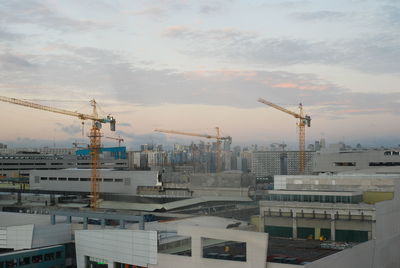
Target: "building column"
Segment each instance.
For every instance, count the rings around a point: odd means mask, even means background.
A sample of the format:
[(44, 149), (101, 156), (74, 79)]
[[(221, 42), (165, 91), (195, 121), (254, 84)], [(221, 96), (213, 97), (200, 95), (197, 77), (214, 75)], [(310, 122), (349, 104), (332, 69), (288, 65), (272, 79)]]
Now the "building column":
[(55, 225), (56, 223), (56, 215), (52, 214), (51, 216), (50, 214), (50, 220), (52, 225)]
[(297, 220), (296, 213), (297, 212), (293, 211), (292, 222), (292, 230), (293, 236), (292, 234), (293, 239), (297, 239)]
[(371, 239), (374, 239), (375, 241), (376, 237), (376, 221), (374, 217), (372, 218), (371, 227)]
[(333, 212), (331, 212), (331, 238), (332, 241), (336, 241), (335, 234), (336, 229), (335, 224), (335, 213)]
[(108, 268), (114, 268), (114, 262), (112, 261), (108, 261)]
[(104, 229), (106, 224), (106, 219), (102, 218), (101, 221), (101, 228)]
[(139, 230), (145, 230), (145, 227), (144, 216), (141, 216), (141, 218), (139, 222)]
[(66, 218), (66, 222), (69, 223), (73, 222), (72, 221), (72, 216), (67, 216)]
[(88, 219), (89, 218), (85, 217), (83, 219), (83, 229), (86, 230), (88, 229)]
[(125, 229), (125, 221), (126, 220), (120, 219), (120, 224), (119, 228), (121, 229)]
[(259, 217), (259, 229), (258, 231), (260, 232), (264, 232), (265, 228), (265, 210), (262, 210)]

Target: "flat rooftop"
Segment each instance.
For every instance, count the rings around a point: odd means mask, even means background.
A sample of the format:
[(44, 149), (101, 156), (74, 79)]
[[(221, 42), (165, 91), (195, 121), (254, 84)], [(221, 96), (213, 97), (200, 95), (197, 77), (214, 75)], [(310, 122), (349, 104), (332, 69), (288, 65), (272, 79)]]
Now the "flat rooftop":
[[(325, 257), (336, 253), (341, 251), (343, 249), (323, 248), (324, 244), (328, 244), (330, 243), (325, 241), (311, 240), (296, 240), (290, 239), (269, 237), (268, 251), (267, 253), (268, 261), (273, 261), (272, 259), (275, 257), (283, 257), (294, 258), (298, 259), (302, 262), (312, 262)], [(334, 244), (340, 245), (345, 243), (338, 242)]]

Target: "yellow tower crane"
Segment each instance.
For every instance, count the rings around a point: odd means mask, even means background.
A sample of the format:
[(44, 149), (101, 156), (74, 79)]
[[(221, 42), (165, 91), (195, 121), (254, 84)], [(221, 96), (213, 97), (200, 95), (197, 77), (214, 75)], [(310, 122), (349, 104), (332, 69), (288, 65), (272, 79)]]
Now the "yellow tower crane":
[(111, 139), (118, 141), (118, 147), (122, 146), (121, 145), (121, 142), (125, 142), (124, 141), (123, 137), (122, 139), (121, 136), (115, 137), (104, 136), (106, 137), (104, 138)]
[(216, 135), (202, 134), (186, 132), (172, 130), (156, 129), (153, 131), (171, 134), (175, 134), (182, 135), (200, 137), (210, 139), (215, 139), (216, 141), (216, 154), (217, 152), (216, 159), (216, 172), (220, 172), (222, 168), (221, 165), (221, 144), (222, 140), (228, 140), (230, 143), (233, 139), (229, 136), (223, 137), (220, 135), (220, 131), (219, 127), (215, 127), (216, 131)]
[(97, 205), (98, 191), (98, 168), (99, 152), (101, 144), (101, 133), (100, 131), (102, 123), (110, 123), (110, 127), (111, 131), (115, 131), (115, 126), (116, 122), (114, 118), (109, 115), (105, 118), (99, 118), (97, 111), (97, 104), (95, 100), (91, 100), (90, 102), (93, 109), (91, 115), (70, 111), (38, 104), (26, 101), (8, 97), (0, 96), (0, 101), (14, 104), (36, 109), (67, 115), (77, 117), (82, 120), (92, 120), (92, 126), (89, 134), (90, 142), (89, 148), (90, 150), (90, 167), (91, 171), (90, 182), (90, 206), (92, 210), (96, 210)]
[(305, 128), (306, 124), (309, 128), (311, 124), (311, 117), (303, 114), (303, 107), (301, 103), (299, 105), (299, 113), (296, 113), (286, 109), (271, 102), (265, 100), (259, 97), (258, 102), (262, 103), (289, 114), (299, 119), (299, 122), (297, 123), (299, 136), (298, 138), (299, 140), (299, 170), (300, 174), (303, 174), (305, 170)]

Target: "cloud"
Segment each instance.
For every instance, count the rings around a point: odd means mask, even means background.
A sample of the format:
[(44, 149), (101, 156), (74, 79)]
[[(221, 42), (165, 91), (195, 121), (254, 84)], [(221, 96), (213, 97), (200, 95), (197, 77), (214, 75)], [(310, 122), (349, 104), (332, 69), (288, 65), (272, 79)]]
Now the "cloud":
[(0, 54), (0, 70), (8, 71), (13, 70), (17, 71), (22, 70), (26, 70), (30, 68), (32, 68), (35, 66), (28, 60), (23, 57), (11, 54)]
[(0, 29), (0, 40), (3, 41), (15, 41), (23, 38), (25, 36), (23, 35), (14, 33), (4, 30)]
[[(183, 72), (171, 69), (142, 69), (124, 60), (124, 56), (112, 51), (83, 47), (75, 47), (62, 45), (53, 47), (68, 53), (62, 54), (49, 54), (36, 58), (34, 68), (30, 67), (32, 55), (9, 55), (7, 59), (11, 59), (20, 64), (14, 64), (12, 69), (4, 69), (0, 75), (3, 84), (10, 87), (15, 97), (38, 94), (45, 95), (51, 99), (64, 98), (81, 100), (95, 98), (101, 103), (111, 102), (103, 110), (114, 115), (125, 106), (139, 104), (149, 106), (158, 106), (166, 103), (175, 104), (200, 104), (252, 108), (258, 105), (256, 101), (260, 96), (273, 102), (294, 104), (300, 101), (306, 106), (311, 107), (315, 113), (328, 116), (351, 116), (351, 113), (342, 113), (337, 111), (359, 110), (361, 114), (371, 112), (367, 109), (375, 109), (374, 113), (400, 113), (398, 103), (400, 93), (383, 94), (379, 93), (356, 93), (310, 73), (295, 73), (279, 71), (239, 70), (226, 69), (218, 70), (203, 70)], [(65, 129), (65, 131), (79, 131), (76, 129)], [(33, 83), (37, 87), (30, 87)], [(140, 109), (139, 105), (134, 109)]]
[(230, 62), (239, 62), (249, 64), (253, 66), (267, 66), (278, 67), (302, 64), (317, 64), (342, 66), (369, 73), (400, 73), (400, 35), (396, 33), (380, 33), (372, 35), (364, 35), (351, 40), (325, 41), (312, 41), (304, 39), (284, 38), (265, 38), (257, 34), (231, 29), (197, 30), (177, 25), (165, 29), (164, 36), (182, 40), (189, 43), (183, 53), (200, 57), (218, 58)]
[[(376, 15), (376, 19), (382, 23), (384, 27), (389, 27), (393, 29), (399, 29), (400, 27), (400, 6), (396, 6), (392, 4), (390, 5), (386, 5), (382, 6), (380, 10), (378, 11)], [(398, 0), (397, 3), (399, 3)]]
[(85, 20), (73, 19), (62, 15), (55, 9), (46, 5), (41, 1), (32, 0), (22, 1), (23, 2), (15, 1), (0, 1), (0, 15), (2, 19), (2, 22), (8, 25), (13, 24), (29, 24), (38, 25), (45, 28), (60, 31), (86, 31), (102, 29), (108, 25), (100, 22), (89, 20)]
[(347, 14), (343, 12), (334, 11), (326, 10), (319, 10), (321, 11), (303, 12), (296, 12), (291, 14), (292, 17), (298, 20), (307, 21), (317, 21), (321, 20), (336, 21), (340, 19), (345, 18)]
[(164, 17), (167, 15), (167, 11), (165, 8), (159, 7), (148, 7), (140, 10), (128, 11), (122, 11), (122, 13), (130, 15), (148, 16), (157, 17)]
[(74, 125), (65, 125), (60, 123), (56, 123), (56, 125), (59, 127), (56, 129), (60, 129), (63, 132), (67, 134), (68, 134), (72, 135), (77, 134), (82, 132), (82, 129), (80, 125), (72, 124)]

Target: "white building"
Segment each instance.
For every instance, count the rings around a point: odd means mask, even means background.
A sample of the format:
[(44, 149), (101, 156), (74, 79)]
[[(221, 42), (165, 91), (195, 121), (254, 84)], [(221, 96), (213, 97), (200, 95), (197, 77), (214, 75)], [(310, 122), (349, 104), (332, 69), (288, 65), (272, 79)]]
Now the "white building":
[[(90, 192), (90, 169), (65, 169), (63, 170), (35, 170), (30, 173), (30, 189), (73, 192)], [(112, 193), (119, 194), (136, 195), (138, 186), (153, 186), (160, 185), (158, 178), (158, 172), (154, 171), (131, 171), (109, 170), (99, 170), (99, 175), (98, 179), (99, 185), (98, 193)]]
[(315, 160), (314, 173), (336, 173), (347, 172), (372, 173), (387, 174), (400, 173), (400, 150), (383, 150), (368, 150), (346, 151), (323, 150), (316, 153)]

